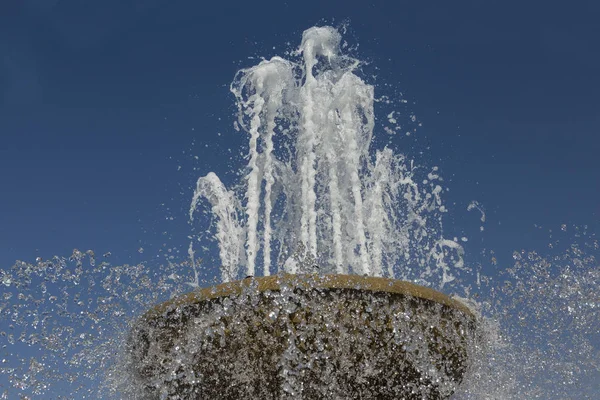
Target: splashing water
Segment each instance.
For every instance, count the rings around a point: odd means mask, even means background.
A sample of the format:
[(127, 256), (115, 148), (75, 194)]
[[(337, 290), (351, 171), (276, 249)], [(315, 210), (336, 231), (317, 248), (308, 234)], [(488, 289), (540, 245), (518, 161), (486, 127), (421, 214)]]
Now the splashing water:
[[(319, 265), (319, 272), (349, 273), (417, 280), (431, 284), (438, 275), (442, 285), (455, 279), (450, 269), (462, 268), (462, 249), (459, 244), (441, 237), (441, 214), (446, 210), (441, 201), (442, 186), (434, 183), (439, 177), (435, 169), (429, 175), (430, 187), (420, 187), (415, 180), (416, 168), (403, 157), (386, 148), (371, 152), (374, 127), (374, 88), (356, 75), (360, 61), (340, 53), (341, 33), (330, 27), (314, 27), (304, 32), (301, 45), (295, 53), (302, 61), (296, 62), (275, 57), (250, 68), (239, 71), (231, 87), (239, 105), (238, 123), (249, 135), (249, 150), (244, 189), (239, 195), (227, 189), (213, 172), (198, 180), (190, 211), (192, 218), (201, 198), (207, 199), (212, 207), (222, 266), (222, 280), (229, 281), (240, 277), (240, 267), (244, 266), (243, 276), (285, 271), (290, 273), (311, 272)], [(256, 271), (256, 264), (262, 264), (262, 271)]]
[[(478, 315), (483, 339), (474, 349), (473, 363), (462, 386), (452, 399), (595, 399), (600, 391), (600, 297), (599, 243), (593, 234), (580, 231), (562, 241), (568, 243), (559, 251), (554, 240), (549, 251), (520, 251), (513, 253), (513, 266), (488, 277), (463, 260), (463, 249), (454, 241), (442, 237), (441, 217), (446, 210), (441, 201), (442, 188), (436, 167), (423, 177), (410, 160), (390, 148), (372, 149), (372, 140), (377, 131), (374, 115), (374, 88), (359, 77), (360, 62), (340, 52), (340, 34), (333, 28), (323, 27), (306, 30), (299, 50), (288, 60), (276, 57), (239, 72), (231, 86), (239, 108), (238, 123), (249, 135), (248, 162), (242, 187), (229, 190), (213, 172), (198, 180), (189, 215), (194, 218), (200, 207), (210, 208), (222, 266), (221, 281), (231, 281), (243, 275), (267, 275), (279, 272), (311, 272), (319, 264), (319, 273), (356, 273), (405, 279), (437, 288), (452, 288), (475, 300), (465, 300)], [(72, 256), (18, 263), (0, 271), (0, 398), (126, 398), (130, 392), (123, 360), (125, 337), (136, 317), (153, 305), (190, 290), (190, 286), (210, 286), (217, 282), (201, 278), (190, 246), (190, 260), (162, 265), (148, 262), (136, 265), (112, 265), (107, 257), (97, 260), (93, 252), (74, 251)], [(342, 353), (352, 346), (349, 339), (333, 350)], [(215, 334), (197, 325), (198, 336)], [(469, 207), (478, 209), (484, 218), (482, 205), (475, 203)], [(218, 312), (231, 315), (225, 304)]]

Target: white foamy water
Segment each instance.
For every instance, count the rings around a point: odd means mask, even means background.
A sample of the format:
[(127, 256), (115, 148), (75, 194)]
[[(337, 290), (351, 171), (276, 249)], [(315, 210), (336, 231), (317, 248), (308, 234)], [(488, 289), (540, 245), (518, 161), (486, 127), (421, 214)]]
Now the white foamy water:
[(340, 51), (341, 34), (332, 27), (315, 27), (305, 31), (295, 59), (287, 60), (277, 57), (261, 61), (258, 65), (239, 71), (230, 88), (238, 103), (238, 123), (249, 136), (248, 161), (244, 183), (245, 191), (227, 191), (214, 173), (199, 178), (190, 211), (192, 217), (202, 198), (207, 200), (212, 208), (224, 280), (250, 275), (267, 275), (283, 270), (290, 273), (316, 271), (325, 272), (350, 273), (392, 277), (430, 282), (437, 277), (442, 285), (454, 279), (452, 271), (462, 267), (462, 250), (459, 244), (441, 236), (441, 215), (445, 210), (441, 198), (442, 187), (434, 183), (440, 176), (430, 173), (430, 185), (417, 185), (414, 166), (390, 148), (371, 148), (376, 126), (374, 112), (374, 87), (359, 77), (360, 62)]

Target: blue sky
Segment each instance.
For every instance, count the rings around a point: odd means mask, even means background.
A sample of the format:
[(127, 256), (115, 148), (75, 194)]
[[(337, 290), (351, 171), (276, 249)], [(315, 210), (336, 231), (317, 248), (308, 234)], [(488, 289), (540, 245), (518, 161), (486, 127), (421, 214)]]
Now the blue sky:
[[(226, 149), (240, 144), (244, 138), (232, 129), (234, 104), (227, 88), (237, 69), (257, 62), (247, 57), (276, 55), (298, 44), (303, 30), (315, 24), (349, 24), (348, 42), (360, 45), (354, 54), (372, 63), (366, 68), (377, 75), (380, 93), (401, 92), (423, 125), (415, 135), (397, 139), (397, 149), (427, 165), (439, 165), (449, 190), (446, 228), (448, 235), (468, 235), (474, 253), (483, 247), (495, 249), (508, 257), (512, 249), (539, 246), (547, 236), (537, 238), (534, 223), (554, 230), (562, 224), (598, 226), (600, 219), (600, 193), (598, 157), (600, 150), (600, 100), (599, 5), (595, 1), (555, 2), (479, 1), (431, 2), (298, 1), (232, 2), (109, 0), (82, 3), (74, 0), (24, 0), (0, 4), (0, 260), (6, 269), (17, 259), (32, 261), (36, 256), (69, 255), (73, 248), (111, 251), (117, 260), (153, 258), (163, 244), (187, 250), (187, 211), (196, 177), (212, 170), (224, 174), (231, 166)], [(484, 234), (478, 233), (479, 215), (465, 210), (472, 199), (485, 206), (487, 217)], [(146, 249), (142, 257), (136, 252), (141, 246)]]

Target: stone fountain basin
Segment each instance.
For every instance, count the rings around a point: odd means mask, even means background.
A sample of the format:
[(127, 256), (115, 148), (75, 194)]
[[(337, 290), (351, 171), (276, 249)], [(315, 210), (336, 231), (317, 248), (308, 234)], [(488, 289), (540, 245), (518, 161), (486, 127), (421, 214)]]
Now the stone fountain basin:
[(155, 306), (135, 322), (129, 337), (128, 365), (131, 381), (140, 397), (150, 399), (416, 399), (445, 399), (455, 392), (468, 370), (470, 357), (476, 341), (476, 318), (465, 305), (437, 291), (410, 283), (386, 278), (351, 275), (285, 275), (245, 279), (191, 292)]

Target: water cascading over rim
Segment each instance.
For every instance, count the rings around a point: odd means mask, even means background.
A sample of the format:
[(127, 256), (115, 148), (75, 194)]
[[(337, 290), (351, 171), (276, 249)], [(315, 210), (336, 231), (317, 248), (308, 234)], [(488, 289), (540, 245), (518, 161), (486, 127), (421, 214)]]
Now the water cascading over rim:
[(129, 354), (132, 383), (143, 398), (206, 399), (432, 399), (446, 399), (457, 389), (468, 369), (470, 356), (476, 340), (474, 315), (463, 304), (431, 289), (392, 279), (351, 275), (296, 275), (284, 274), (231, 282), (189, 293), (154, 307), (138, 320), (131, 332)]

